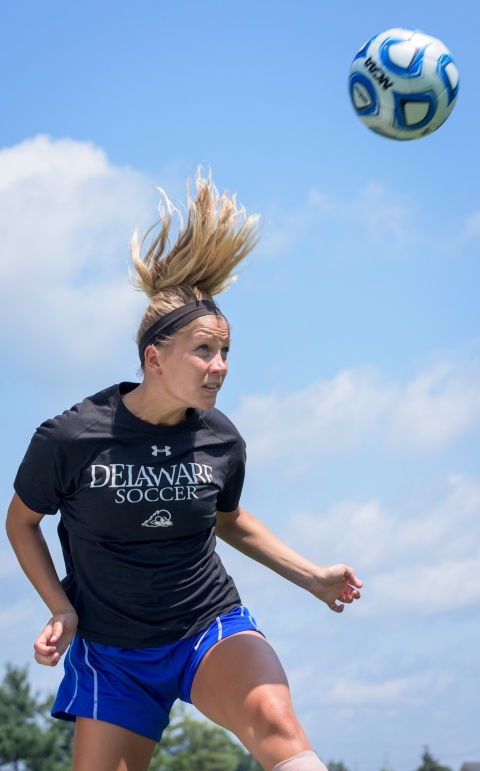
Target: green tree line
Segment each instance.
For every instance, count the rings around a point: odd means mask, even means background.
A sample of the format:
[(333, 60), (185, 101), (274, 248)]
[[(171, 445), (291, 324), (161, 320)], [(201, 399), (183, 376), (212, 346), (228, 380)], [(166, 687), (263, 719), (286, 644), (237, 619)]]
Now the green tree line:
[[(37, 693), (33, 693), (28, 680), (28, 669), (7, 664), (4, 678), (0, 685), (0, 769), (7, 771), (71, 771), (74, 724), (54, 719), (49, 715), (54, 696), (43, 697)], [(154, 753), (149, 771), (244, 771), (263, 771), (257, 761), (236, 742), (227, 731), (203, 719), (195, 719), (180, 706), (174, 707), (171, 721)], [(421, 765), (414, 771), (452, 771), (448, 767), (441, 765), (425, 747)], [(329, 771), (350, 771), (343, 763), (332, 760), (327, 764)]]
[[(3, 681), (0, 685), (0, 769), (7, 771), (71, 771), (74, 723), (54, 719), (49, 715), (54, 696), (43, 698), (38, 694), (33, 693), (28, 680), (28, 669), (7, 665)], [(180, 705), (173, 709), (171, 722), (163, 734), (162, 741), (156, 748), (150, 767), (151, 771), (242, 771), (262, 771), (261, 766), (224, 730), (207, 721), (193, 718)]]

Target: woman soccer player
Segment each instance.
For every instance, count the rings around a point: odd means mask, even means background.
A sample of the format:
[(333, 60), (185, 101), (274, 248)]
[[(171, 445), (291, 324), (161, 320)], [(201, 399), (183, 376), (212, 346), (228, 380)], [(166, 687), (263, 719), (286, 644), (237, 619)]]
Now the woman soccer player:
[[(53, 716), (75, 721), (74, 771), (146, 771), (176, 698), (193, 704), (207, 717), (235, 734), (266, 771), (313, 771), (325, 768), (313, 750), (293, 710), (287, 679), (278, 658), (240, 598), (215, 549), (216, 536), (306, 590), (338, 612), (358, 597), (361, 582), (347, 565), (319, 567), (292, 550), (240, 505), (245, 463), (245, 444), (233, 424), (214, 405), (226, 376), (230, 334), (229, 324), (212, 298), (229, 284), (236, 268), (257, 242), (257, 222), (228, 194), (219, 195), (211, 180), (198, 173), (195, 198), (187, 192), (187, 222), (180, 221), (178, 236), (170, 249), (169, 238), (175, 209), (162, 191), (165, 205), (148, 249), (145, 238), (131, 240), (135, 284), (150, 298), (137, 335), (143, 377), (140, 384), (126, 382), (108, 388), (39, 426), (15, 478), (15, 492), (7, 517), (7, 532), (22, 568), (49, 609), (52, 617), (35, 642), (35, 657), (38, 663), (54, 667), (64, 654), (65, 673), (53, 709)], [(66, 577), (60, 582), (39, 526), (43, 516), (60, 512), (59, 534), (66, 564)]]

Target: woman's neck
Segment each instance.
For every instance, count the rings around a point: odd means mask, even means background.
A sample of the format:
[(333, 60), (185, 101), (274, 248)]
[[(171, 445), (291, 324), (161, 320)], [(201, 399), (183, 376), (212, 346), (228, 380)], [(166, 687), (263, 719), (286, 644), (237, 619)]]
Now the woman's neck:
[(150, 424), (170, 426), (182, 423), (186, 417), (186, 410), (183, 406), (168, 404), (169, 399), (165, 399), (158, 393), (157, 389), (154, 390), (143, 381), (139, 386), (122, 397), (125, 407), (136, 417)]

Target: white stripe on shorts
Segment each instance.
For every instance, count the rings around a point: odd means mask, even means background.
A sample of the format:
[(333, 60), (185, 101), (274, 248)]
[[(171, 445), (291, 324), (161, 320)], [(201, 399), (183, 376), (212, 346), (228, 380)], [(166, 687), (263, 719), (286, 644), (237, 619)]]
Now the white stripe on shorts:
[(244, 616), (246, 611), (248, 615), (248, 618), (253, 627), (259, 632), (258, 627), (254, 619), (246, 608), (242, 605), (241, 607), (240, 605), (241, 611), (241, 616)]
[(88, 649), (87, 642), (83, 639), (83, 643), (85, 651), (85, 662), (88, 667), (92, 670), (93, 674), (94, 685), (93, 702), (93, 712), (92, 716), (95, 720), (97, 719), (98, 703), (98, 677), (97, 672), (94, 668), (90, 663), (88, 657)]
[(208, 628), (207, 628), (198, 640), (194, 647), (194, 650), (198, 650), (199, 647), (201, 643), (207, 634), (208, 632)]
[(73, 664), (71, 658), (71, 652), (73, 641), (69, 646), (67, 655), (69, 660), (69, 663), (75, 673), (75, 687), (73, 696), (70, 702), (66, 708), (64, 712), (69, 712), (76, 698), (78, 691), (78, 673)]
[(218, 634), (217, 641), (220, 641), (222, 638), (223, 631), (222, 627), (222, 623), (220, 617), (217, 617), (216, 619), (218, 631)]
[(248, 618), (252, 625), (257, 631), (258, 629), (258, 627), (253, 617), (252, 617), (250, 613), (248, 614)]

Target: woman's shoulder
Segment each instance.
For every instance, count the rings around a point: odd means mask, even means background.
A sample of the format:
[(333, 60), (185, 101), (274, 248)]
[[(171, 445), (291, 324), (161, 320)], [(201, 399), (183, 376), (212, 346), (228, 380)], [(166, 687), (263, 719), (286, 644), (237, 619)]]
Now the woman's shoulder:
[(104, 389), (92, 395), (86, 397), (68, 409), (42, 423), (39, 430), (47, 431), (65, 439), (72, 438), (88, 426), (108, 417), (114, 408), (119, 398), (119, 388), (118, 384)]
[(235, 424), (222, 412), (216, 408), (201, 413), (201, 418), (206, 427), (224, 441), (230, 442), (235, 441), (244, 443), (244, 440)]

